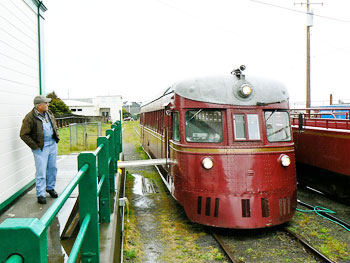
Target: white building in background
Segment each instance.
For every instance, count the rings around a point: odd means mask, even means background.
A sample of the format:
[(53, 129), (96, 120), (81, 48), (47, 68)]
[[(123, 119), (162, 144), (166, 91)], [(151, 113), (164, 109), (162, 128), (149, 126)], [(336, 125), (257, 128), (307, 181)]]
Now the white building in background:
[(79, 115), (90, 116), (98, 116), (98, 113), (94, 104), (82, 101), (76, 100), (69, 100), (63, 99), (64, 102), (69, 108), (71, 110), (73, 114)]
[(62, 99), (68, 107), (69, 107), (73, 114), (79, 115), (90, 116), (99, 116), (110, 117), (110, 120), (113, 122), (120, 120), (122, 109), (122, 95), (114, 95), (112, 96), (97, 96), (96, 98), (84, 99)]
[(46, 7), (40, 2), (36, 0), (26, 0), (6, 1), (0, 0), (0, 18), (1, 16), (0, 31), (0, 117), (1, 121), (0, 134), (0, 211), (6, 207), (14, 200), (30, 187), (34, 184), (35, 172), (35, 168), (33, 155), (30, 149), (19, 137), (22, 121), (25, 115), (34, 107), (33, 102), (34, 97), (41, 94), (45, 95), (45, 88), (43, 62), (44, 55), (42, 51), (43, 47), (43, 41), (42, 41), (44, 14)]
[(113, 123), (114, 122), (118, 120), (121, 120), (122, 108), (123, 104), (121, 95), (116, 95), (112, 96), (98, 96), (94, 99), (94, 103), (99, 110), (99, 116), (110, 116), (110, 117)]

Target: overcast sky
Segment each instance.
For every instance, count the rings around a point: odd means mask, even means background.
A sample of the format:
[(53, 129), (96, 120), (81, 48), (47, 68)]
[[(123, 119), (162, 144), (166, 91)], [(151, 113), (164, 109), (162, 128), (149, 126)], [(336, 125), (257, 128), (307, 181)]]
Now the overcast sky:
[[(246, 65), (245, 75), (256, 75), (279, 80), (287, 85), (292, 103), (305, 101), (306, 63), (306, 14), (300, 13), (306, 11), (306, 5), (294, 5), (295, 0), (264, 0), (260, 1), (244, 0), (104, 0), (97, 1), (87, 0), (69, 0), (54, 1), (47, 0), (43, 2), (48, 9), (45, 13), (45, 42), (46, 88), (47, 93), (53, 90), (62, 98), (79, 98), (94, 97), (98, 95), (122, 95), (124, 100), (143, 101), (151, 99), (158, 93), (177, 81), (192, 77), (227, 74), (242, 64)], [(335, 99), (350, 100), (350, 0), (323, 0), (323, 5), (312, 5), (315, 14), (314, 25), (311, 29), (311, 101), (329, 101), (329, 94), (333, 93)], [(280, 8), (270, 5), (276, 5), (301, 12)]]

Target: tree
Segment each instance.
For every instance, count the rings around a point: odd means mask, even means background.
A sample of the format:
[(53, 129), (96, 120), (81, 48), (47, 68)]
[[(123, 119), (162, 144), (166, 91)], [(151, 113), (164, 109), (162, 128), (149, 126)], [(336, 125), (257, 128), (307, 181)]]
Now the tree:
[(69, 108), (61, 99), (57, 97), (57, 95), (54, 91), (50, 93), (45, 96), (52, 99), (51, 103), (50, 101), (49, 110), (53, 112), (54, 115), (58, 115), (71, 114), (71, 110)]

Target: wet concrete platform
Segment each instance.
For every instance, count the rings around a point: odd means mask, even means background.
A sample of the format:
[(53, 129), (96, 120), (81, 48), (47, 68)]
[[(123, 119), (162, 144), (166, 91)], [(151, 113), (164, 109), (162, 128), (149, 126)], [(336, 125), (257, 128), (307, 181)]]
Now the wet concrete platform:
[[(78, 185), (68, 199), (47, 231), (48, 247), (49, 254), (48, 258), (50, 263), (62, 263), (68, 261), (68, 256), (75, 240), (60, 241), (60, 236), (65, 226), (69, 216), (78, 196)], [(34, 187), (15, 202), (10, 208), (0, 215), (0, 223), (1, 223), (8, 218), (41, 218), (46, 211), (55, 200), (48, 195), (46, 196), (47, 204), (44, 205), (37, 203), (36, 192), (35, 187)], [(111, 208), (112, 208), (111, 223), (100, 224), (100, 246), (101, 262), (113, 262), (116, 225), (116, 216), (114, 212), (118, 203), (113, 194), (111, 197), (112, 201)], [(63, 155), (58, 157), (58, 172), (55, 190), (60, 194), (76, 174), (78, 172), (77, 167), (77, 154), (73, 154), (69, 155)]]

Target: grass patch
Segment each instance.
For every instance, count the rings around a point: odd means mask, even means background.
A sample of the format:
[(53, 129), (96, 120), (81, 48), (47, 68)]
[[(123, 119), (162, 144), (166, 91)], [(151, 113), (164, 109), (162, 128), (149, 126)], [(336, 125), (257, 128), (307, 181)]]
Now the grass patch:
[[(80, 135), (78, 135), (78, 144), (71, 148), (70, 147), (70, 130), (69, 126), (64, 128), (59, 128), (60, 141), (58, 144), (58, 155), (64, 155), (74, 153), (79, 153), (82, 151), (92, 151), (96, 149), (97, 147), (97, 136), (88, 136), (88, 147), (86, 147), (83, 143), (82, 135), (82, 131), (78, 130), (78, 131)], [(106, 134), (106, 130), (111, 128), (111, 124), (102, 123), (101, 126), (101, 136), (105, 136)], [(90, 127), (86, 130), (88, 134), (97, 134), (96, 127)]]
[(136, 251), (133, 249), (129, 250), (124, 250), (124, 255), (126, 260), (128, 260), (135, 259), (136, 257)]
[[(340, 240), (334, 230), (332, 223), (328, 222), (314, 214), (297, 212), (289, 228), (292, 231), (302, 236), (309, 242), (313, 245), (322, 253), (329, 258), (337, 262), (344, 262), (350, 259), (350, 257), (348, 245)], [(323, 222), (320, 225), (320, 219)], [(329, 225), (329, 227), (325, 227), (325, 225)]]

